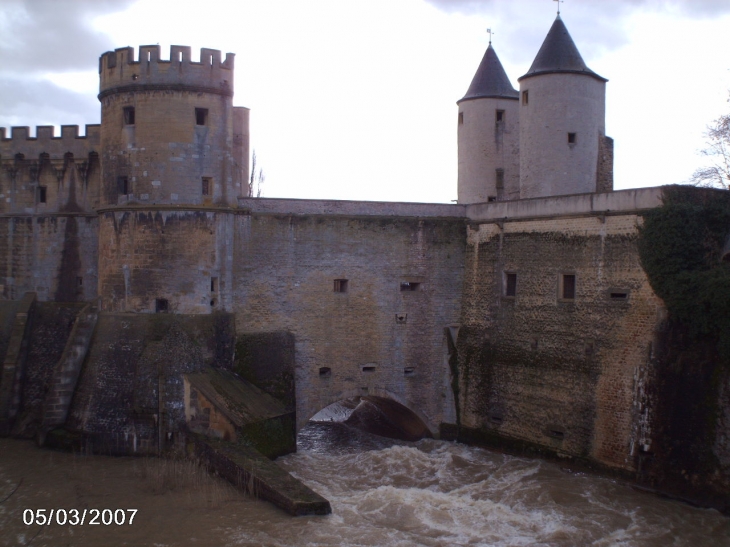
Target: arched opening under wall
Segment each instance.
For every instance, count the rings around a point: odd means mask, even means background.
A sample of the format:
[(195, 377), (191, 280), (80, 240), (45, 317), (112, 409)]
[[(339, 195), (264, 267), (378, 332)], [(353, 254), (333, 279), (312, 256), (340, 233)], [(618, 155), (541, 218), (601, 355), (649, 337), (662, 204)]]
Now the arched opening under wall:
[(429, 428), (417, 414), (402, 404), (390, 398), (373, 395), (364, 395), (345, 398), (329, 405), (318, 412), (310, 419), (309, 423), (338, 423), (368, 433), (388, 438), (409, 441), (415, 441), (433, 436)]

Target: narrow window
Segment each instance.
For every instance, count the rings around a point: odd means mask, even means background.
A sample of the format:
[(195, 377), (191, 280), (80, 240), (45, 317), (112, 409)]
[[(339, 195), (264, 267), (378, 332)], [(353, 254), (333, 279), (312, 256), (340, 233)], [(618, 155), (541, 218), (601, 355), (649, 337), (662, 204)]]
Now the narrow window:
[(503, 189), (504, 187), (504, 169), (500, 168), (499, 168), (495, 170), (496, 176), (496, 188), (499, 189)]
[(522, 93), (522, 103), (523, 105), (527, 105), (529, 101), (529, 94), (528, 90), (524, 90)]
[(516, 297), (516, 290), (517, 274), (505, 272), (504, 277), (504, 296), (509, 297)]
[(218, 283), (218, 278), (216, 277), (211, 277), (210, 280), (210, 290), (211, 292), (215, 292), (217, 291)]
[(460, 125), (464, 123), (464, 117), (463, 112), (459, 112), (458, 119), (459, 126)]
[(571, 300), (575, 299), (576, 289), (576, 276), (573, 274), (563, 274), (561, 282), (561, 298), (568, 300)]
[(505, 121), (505, 111), (503, 110), (496, 110), (496, 115), (495, 120), (497, 124), (499, 124)]
[(334, 292), (339, 293), (345, 293), (347, 292), (348, 284), (348, 280), (346, 279), (335, 279), (334, 282)]
[(118, 176), (117, 178), (118, 190), (120, 194), (125, 195), (129, 195), (129, 184), (127, 176)]
[(149, 50), (147, 53), (147, 62), (150, 62), (151, 60), (151, 53)]
[(155, 309), (156, 313), (165, 313), (167, 312), (169, 308), (169, 304), (167, 299), (161, 299), (159, 298), (155, 300)]
[(135, 125), (135, 108), (130, 106), (123, 108), (123, 117), (125, 125)]
[(400, 283), (400, 291), (405, 292), (411, 291), (415, 291), (419, 290), (420, 284), (421, 283), (416, 282), (412, 282), (404, 281)]
[(362, 366), (362, 372), (367, 374), (372, 373), (374, 373), (376, 369), (376, 366), (372, 365), (364, 365), (366, 366)]
[(208, 196), (212, 195), (212, 179), (209, 177), (202, 177), (201, 181), (202, 189), (202, 195), (204, 196)]
[(319, 370), (319, 377), (322, 378), (326, 378), (331, 377), (331, 368), (329, 367), (320, 367)]
[(195, 113), (196, 125), (202, 126), (207, 125), (208, 109), (200, 108), (195, 108)]
[(38, 203), (46, 203), (47, 197), (47, 187), (45, 186), (39, 186), (38, 189)]
[(76, 281), (77, 279), (77, 285), (78, 287), (82, 287), (83, 285), (83, 277), (81, 276), (77, 276)]
[(628, 291), (612, 291), (611, 293), (610, 291), (610, 296), (611, 300), (621, 301), (625, 301), (628, 300), (629, 295)]
[(576, 144), (576, 133), (570, 133), (569, 131), (568, 136), (568, 144)]
[(415, 374), (415, 368), (413, 367), (404, 367), (404, 376), (411, 376)]

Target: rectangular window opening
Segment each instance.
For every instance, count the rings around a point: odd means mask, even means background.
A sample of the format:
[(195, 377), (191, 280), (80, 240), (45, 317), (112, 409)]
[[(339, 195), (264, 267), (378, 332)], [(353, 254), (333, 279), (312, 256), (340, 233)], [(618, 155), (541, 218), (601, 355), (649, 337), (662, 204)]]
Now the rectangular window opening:
[(123, 111), (124, 125), (135, 125), (135, 108), (130, 106), (131, 107), (124, 107)]
[(414, 291), (418, 291), (421, 284), (422, 283), (416, 282), (402, 281), (400, 284), (400, 291), (403, 292)]
[(119, 194), (124, 195), (129, 195), (129, 182), (127, 176), (118, 176), (117, 179), (118, 188)]
[(517, 274), (513, 273), (505, 272), (504, 277), (504, 296), (509, 297), (516, 297), (516, 290)]
[(504, 169), (501, 168), (497, 168), (495, 172), (496, 176), (496, 188), (499, 189), (503, 189), (504, 187)]
[(561, 282), (561, 299), (571, 300), (575, 299), (576, 291), (576, 276), (573, 274), (563, 274)]
[(463, 112), (459, 112), (458, 118), (458, 122), (460, 125), (464, 123), (464, 116)]
[(45, 186), (39, 186), (38, 189), (38, 203), (46, 203), (47, 199), (47, 187)]
[(216, 292), (218, 287), (218, 278), (216, 277), (211, 277), (210, 280), (210, 291), (212, 292)]
[(488, 196), (487, 202), (495, 202), (497, 201), (497, 197), (495, 196)]
[(319, 376), (320, 378), (324, 378), (331, 377), (331, 368), (329, 367), (320, 367), (319, 370)]
[(347, 292), (348, 284), (348, 280), (346, 279), (335, 279), (334, 282), (334, 292), (339, 293), (345, 293)]
[(527, 105), (529, 101), (529, 94), (528, 90), (524, 90), (522, 93), (522, 103), (523, 105)]
[(496, 110), (496, 115), (495, 120), (497, 124), (501, 123), (505, 121), (505, 111), (503, 110)]
[(83, 285), (83, 277), (81, 276), (77, 276), (76, 281), (77, 279), (77, 285), (78, 287), (82, 287)]
[(404, 370), (404, 375), (407, 376), (411, 376), (415, 374), (415, 367), (405, 367)]
[(376, 366), (372, 365), (366, 365), (362, 367), (362, 372), (367, 374), (374, 373), (376, 369)]
[(202, 126), (207, 125), (208, 109), (200, 108), (195, 108), (195, 113), (196, 125)]
[(548, 432), (549, 436), (555, 439), (562, 440), (564, 439), (564, 433), (563, 431), (559, 429), (551, 428)]
[(208, 196), (212, 195), (212, 179), (209, 177), (202, 177), (201, 181), (202, 193), (203, 196)]
[(570, 133), (569, 131), (568, 136), (568, 144), (576, 144), (577, 140), (577, 134), (575, 133)]
[(155, 300), (155, 312), (158, 313), (165, 313), (169, 311), (169, 303), (167, 299), (163, 299), (159, 298)]
[(610, 296), (611, 300), (621, 301), (625, 301), (628, 300), (629, 295), (628, 291), (612, 291), (611, 293), (610, 291)]

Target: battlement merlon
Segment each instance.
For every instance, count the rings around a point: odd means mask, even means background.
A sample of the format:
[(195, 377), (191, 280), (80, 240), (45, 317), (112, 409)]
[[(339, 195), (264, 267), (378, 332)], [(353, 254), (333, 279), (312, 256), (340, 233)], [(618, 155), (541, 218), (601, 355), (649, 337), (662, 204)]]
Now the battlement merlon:
[(13, 157), (17, 154), (23, 154), (26, 159), (37, 159), (40, 154), (48, 154), (51, 159), (62, 159), (68, 152), (77, 158), (87, 157), (90, 152), (98, 152), (100, 147), (101, 125), (85, 125), (85, 136), (79, 136), (79, 125), (61, 125), (61, 136), (54, 136), (54, 126), (36, 126), (36, 137), (30, 137), (30, 128), (26, 126), (12, 127), (8, 133), (4, 127), (0, 127), (0, 156), (4, 159)]
[(201, 47), (199, 63), (192, 60), (190, 47), (174, 45), (170, 47), (170, 60), (160, 59), (160, 45), (139, 46), (139, 56), (135, 61), (134, 48), (126, 47), (107, 52), (101, 55), (99, 61), (100, 87), (99, 99), (112, 93), (161, 89), (203, 91), (232, 97), (234, 88), (233, 75), (235, 53), (226, 53), (225, 60), (221, 61), (221, 51)]

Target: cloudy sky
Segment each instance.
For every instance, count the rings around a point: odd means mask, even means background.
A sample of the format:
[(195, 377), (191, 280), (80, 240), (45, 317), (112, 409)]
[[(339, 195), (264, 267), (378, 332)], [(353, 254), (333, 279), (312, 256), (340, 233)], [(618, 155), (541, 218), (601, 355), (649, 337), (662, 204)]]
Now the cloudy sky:
[[(264, 196), (281, 197), (447, 202), (456, 198), (456, 101), (465, 93), (488, 43), (487, 28), (495, 30), (493, 44), (514, 84), (528, 69), (554, 19), (557, 2), (547, 0), (239, 0), (1, 0), (0, 5), (0, 127), (99, 123), (97, 59), (102, 52), (119, 47), (159, 43), (166, 59), (171, 44), (191, 45), (196, 59), (201, 46), (236, 53), (235, 105), (251, 107), (252, 142), (266, 175)], [(568, 0), (561, 4), (562, 16), (588, 66), (607, 79), (607, 133), (615, 139), (615, 184), (618, 189), (684, 182), (703, 159), (698, 155), (707, 123), (730, 109), (730, 2), (724, 0)]]

